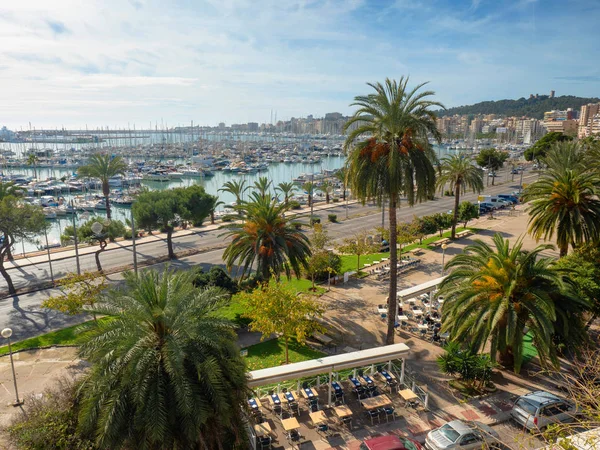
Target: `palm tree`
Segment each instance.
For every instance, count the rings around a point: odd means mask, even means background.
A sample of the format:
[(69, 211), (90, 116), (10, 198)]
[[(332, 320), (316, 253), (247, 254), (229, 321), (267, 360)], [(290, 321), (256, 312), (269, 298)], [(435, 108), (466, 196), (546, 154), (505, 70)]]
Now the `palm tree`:
[(386, 344), (393, 344), (397, 301), (397, 220), (396, 209), (399, 205), (400, 195), (405, 195), (409, 205), (426, 200), (435, 192), (435, 170), (432, 162), (436, 158), (428, 139), (429, 134), (441, 142), (441, 136), (436, 126), (435, 114), (430, 108), (444, 106), (427, 98), (435, 94), (430, 91), (420, 91), (424, 84), (418, 85), (411, 90), (407, 90), (408, 78), (402, 77), (398, 82), (388, 79), (383, 83), (367, 84), (376, 91), (366, 96), (357, 96), (353, 105), (359, 108), (344, 126), (345, 132), (355, 127), (348, 135), (344, 145), (348, 154), (348, 178), (354, 194), (361, 200), (374, 199), (381, 205), (386, 198), (389, 204), (390, 254), (390, 274), (387, 335)]
[(290, 280), (292, 270), (298, 278), (302, 268), (306, 269), (311, 253), (309, 239), (284, 217), (284, 213), (289, 210), (289, 206), (263, 197), (255, 192), (250, 195), (250, 201), (237, 205), (236, 209), (246, 217), (246, 221), (242, 223), (233, 223), (222, 226), (228, 231), (223, 234), (232, 238), (223, 255), (227, 267), (230, 271), (235, 263), (239, 263), (242, 277), (249, 273), (254, 265), (259, 279), (266, 281), (273, 275), (278, 279), (283, 271)]
[(455, 239), (459, 205), (460, 201), (460, 195), (465, 193), (468, 188), (473, 190), (473, 192), (480, 192), (484, 189), (482, 171), (471, 163), (470, 159), (462, 155), (454, 155), (443, 159), (437, 181), (438, 187), (443, 190), (445, 185), (448, 183), (453, 187), (454, 191), (455, 200), (451, 233), (451, 238)]
[(590, 165), (586, 164), (586, 157), (578, 145), (569, 142), (558, 144), (549, 151), (545, 160), (548, 167), (540, 176), (540, 178), (526, 188), (523, 195), (524, 201), (532, 201), (529, 210), (529, 232), (537, 239), (551, 239), (555, 235), (561, 258), (567, 254), (569, 245), (576, 247), (584, 243), (595, 241), (600, 237), (600, 201), (597, 196), (600, 191), (600, 174)]
[(217, 207), (223, 205), (224, 203), (225, 202), (219, 200), (217, 196), (211, 196), (210, 212), (210, 216), (211, 224), (215, 225), (215, 214)]
[(193, 286), (193, 272), (167, 271), (161, 274), (156, 271), (144, 271), (138, 276), (128, 272), (125, 277), (125, 290), (114, 290), (96, 305), (94, 312), (113, 319), (88, 327), (79, 354), (93, 365), (80, 386), (82, 397), (79, 425), (84, 433), (95, 436), (99, 448), (130, 448), (153, 449), (195, 448), (212, 449), (232, 448), (231, 435), (240, 439), (244, 423), (241, 414), (248, 391), (244, 363), (239, 354), (233, 324), (214, 313), (226, 303), (225, 293), (217, 289), (199, 290)]
[(345, 201), (346, 199), (346, 193), (348, 170), (346, 166), (345, 166), (337, 170), (335, 173), (335, 176), (342, 184), (343, 195), (342, 200)]
[(254, 182), (254, 189), (258, 191), (259, 192), (261, 196), (268, 197), (269, 195), (269, 190), (271, 186), (272, 182), (266, 177), (259, 177), (259, 179), (258, 180)]
[(296, 190), (296, 187), (293, 182), (282, 182), (277, 185), (278, 186), (274, 189), (278, 191), (284, 196), (284, 203), (287, 205), (289, 201), (289, 198), (293, 195)]
[(451, 271), (441, 285), (439, 293), (447, 298), (442, 311), (443, 330), (449, 332), (453, 341), (467, 343), (473, 352), (482, 351), (489, 343), (491, 359), (495, 361), (498, 352), (501, 364), (514, 366), (514, 371), (519, 373), (523, 359), (523, 339), (528, 329), (532, 336), (542, 364), (557, 363), (555, 348), (552, 341), (557, 314), (554, 301), (581, 302), (572, 293), (571, 286), (563, 281), (562, 271), (556, 267), (553, 259), (541, 257), (542, 252), (554, 247), (549, 244), (540, 245), (531, 251), (522, 250), (522, 238), (511, 249), (509, 240), (504, 240), (499, 233), (493, 237), (494, 248), (480, 240), (466, 247), (463, 253), (459, 254), (447, 263), (445, 268)]
[(95, 154), (90, 157), (87, 165), (83, 166), (78, 169), (78, 175), (81, 177), (85, 177), (96, 178), (100, 180), (102, 185), (102, 191), (105, 198), (105, 202), (107, 214), (107, 218), (111, 219), (111, 212), (109, 199), (110, 189), (109, 180), (111, 177), (124, 174), (127, 169), (127, 165), (121, 156), (112, 157), (108, 154)]
[(229, 181), (223, 184), (222, 188), (217, 191), (222, 192), (227, 192), (233, 195), (236, 199), (236, 204), (241, 204), (244, 193), (250, 188), (246, 184), (246, 180), (235, 181)]
[(326, 198), (326, 204), (330, 204), (330, 195), (333, 190), (333, 184), (329, 181), (326, 180), (321, 183), (319, 190), (325, 194)]
[(308, 197), (308, 206), (311, 207), (313, 203), (313, 198), (314, 194), (315, 186), (314, 182), (306, 182), (302, 184), (302, 189), (307, 193)]
[(28, 156), (27, 160), (27, 164), (31, 166), (33, 166), (34, 174), (34, 178), (37, 179), (37, 163), (39, 160), (39, 159), (34, 153), (30, 153)]

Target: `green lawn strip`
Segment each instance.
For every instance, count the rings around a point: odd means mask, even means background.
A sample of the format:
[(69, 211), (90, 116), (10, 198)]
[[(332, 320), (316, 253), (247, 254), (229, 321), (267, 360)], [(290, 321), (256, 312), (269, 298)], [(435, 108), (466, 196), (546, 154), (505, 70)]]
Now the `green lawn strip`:
[(523, 337), (523, 364), (525, 364), (538, 355), (538, 351), (533, 344), (533, 335), (529, 332)]
[[(285, 348), (283, 340), (277, 339), (273, 339), (253, 345), (247, 348), (248, 352), (246, 359), (248, 370), (256, 370), (271, 367), (279, 366), (285, 363)], [(289, 358), (290, 362), (299, 362), (314, 359), (325, 356), (326, 354), (315, 350), (307, 346), (300, 345), (295, 340), (290, 340), (289, 345)]]
[[(35, 337), (12, 343), (12, 351), (33, 349), (45, 347), (58, 346), (78, 345), (83, 334), (78, 334), (76, 330), (84, 324), (79, 324), (54, 331)], [(8, 354), (8, 346), (2, 346), (0, 349), (0, 356)], [(109, 320), (109, 318), (103, 318), (99, 321)], [(89, 325), (93, 321), (89, 321), (84, 323)]]
[[(403, 248), (402, 252), (403, 254), (416, 248), (431, 250), (433, 250), (437, 248), (428, 244), (430, 244), (444, 238), (450, 238), (451, 234), (450, 230), (443, 233), (441, 238), (438, 234), (429, 237), (423, 240), (422, 243), (414, 243), (407, 246)], [(467, 227), (457, 227), (456, 232), (457, 233), (468, 230), (475, 234), (476, 234), (481, 230), (477, 228)]]
[[(357, 268), (357, 259), (356, 255), (341, 255), (342, 263), (342, 267), (339, 273), (351, 272), (355, 272)], [(364, 264), (371, 264), (375, 261), (379, 261), (383, 258), (389, 258), (389, 253), (375, 253), (371, 254), (361, 255), (360, 260), (360, 269), (362, 269)]]

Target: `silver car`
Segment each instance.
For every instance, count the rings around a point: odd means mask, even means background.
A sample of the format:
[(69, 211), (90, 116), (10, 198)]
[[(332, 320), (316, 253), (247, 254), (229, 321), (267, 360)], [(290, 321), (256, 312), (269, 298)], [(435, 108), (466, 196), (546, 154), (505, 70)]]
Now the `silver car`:
[(536, 429), (544, 430), (550, 424), (555, 423), (570, 422), (574, 420), (578, 413), (576, 406), (570, 402), (546, 391), (535, 391), (522, 396), (516, 400), (510, 413), (511, 418), (529, 430)]
[(486, 443), (488, 448), (502, 448), (499, 439), (498, 433), (490, 427), (480, 422), (472, 421), (468, 421), (454, 420), (437, 429), (430, 431), (426, 438), (425, 447), (429, 450), (448, 450), (452, 449), (471, 450), (486, 448)]

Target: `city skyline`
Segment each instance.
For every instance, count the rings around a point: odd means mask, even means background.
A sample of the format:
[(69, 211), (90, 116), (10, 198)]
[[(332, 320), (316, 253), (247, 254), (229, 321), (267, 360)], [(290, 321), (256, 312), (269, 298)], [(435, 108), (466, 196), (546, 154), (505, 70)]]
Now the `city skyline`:
[(439, 100), (450, 107), (490, 100), (525, 97), (532, 92), (546, 93), (555, 88), (557, 95), (597, 96), (600, 89), (600, 73), (594, 64), (600, 52), (595, 46), (600, 32), (594, 25), (600, 6), (580, 1), (565, 3), (522, 0), (499, 4), (483, 0), (457, 2), (379, 1), (293, 1), (289, 2), (251, 1), (160, 2), (132, 0), (124, 4), (115, 0), (86, 2), (85, 10), (73, 0), (52, 3), (28, 0), (0, 8), (0, 96), (0, 126), (50, 128), (147, 126), (152, 122), (170, 126), (195, 124), (213, 126), (219, 123), (270, 123), (272, 110), (280, 121), (337, 111), (347, 116), (353, 96), (370, 92), (366, 83), (410, 74), (413, 83), (429, 81)]

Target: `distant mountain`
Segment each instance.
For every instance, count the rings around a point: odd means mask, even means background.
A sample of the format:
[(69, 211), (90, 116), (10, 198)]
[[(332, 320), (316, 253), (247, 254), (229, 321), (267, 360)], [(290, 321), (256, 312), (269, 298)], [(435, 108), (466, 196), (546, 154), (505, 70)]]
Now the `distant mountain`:
[(539, 119), (543, 119), (544, 112), (555, 110), (565, 110), (572, 107), (575, 110), (579, 110), (581, 106), (590, 103), (596, 103), (600, 102), (600, 98), (585, 98), (573, 96), (562, 96), (550, 98), (550, 96), (542, 95), (535, 98), (522, 98), (515, 100), (484, 101), (473, 105), (461, 106), (438, 111), (437, 115), (441, 117), (457, 114), (461, 115), (496, 114), (506, 116), (525, 116)]

